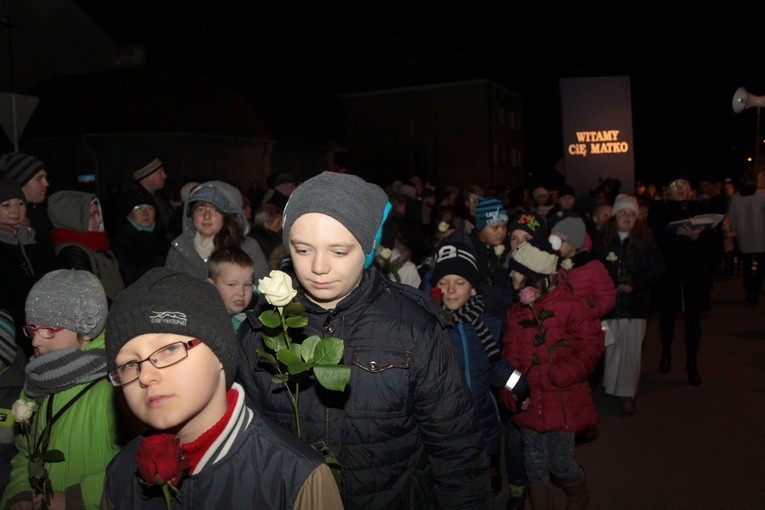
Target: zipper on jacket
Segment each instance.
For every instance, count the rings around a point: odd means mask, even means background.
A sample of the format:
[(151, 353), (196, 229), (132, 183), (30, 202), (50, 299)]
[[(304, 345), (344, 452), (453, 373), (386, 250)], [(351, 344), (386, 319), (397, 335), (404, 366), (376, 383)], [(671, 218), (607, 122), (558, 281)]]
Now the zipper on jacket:
[(328, 311), (328, 315), (322, 327), (322, 330), (325, 335), (331, 335), (334, 331), (334, 326), (331, 324), (336, 314), (335, 308)]

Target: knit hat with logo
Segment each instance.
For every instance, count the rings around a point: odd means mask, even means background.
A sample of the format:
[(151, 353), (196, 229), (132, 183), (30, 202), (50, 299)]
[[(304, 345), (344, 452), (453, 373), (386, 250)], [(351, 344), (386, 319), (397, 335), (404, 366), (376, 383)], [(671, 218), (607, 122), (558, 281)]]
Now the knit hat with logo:
[(521, 230), (527, 232), (533, 238), (545, 238), (547, 235), (547, 225), (546, 221), (542, 216), (532, 212), (527, 212), (521, 214), (510, 223), (507, 230), (509, 234), (516, 230)]
[(25, 308), (27, 324), (61, 327), (87, 336), (92, 339), (99, 335), (104, 328), (108, 309), (107, 300), (104, 289), (99, 279), (89, 271), (72, 269), (59, 269), (45, 274), (32, 288), (27, 296)]
[(509, 217), (507, 212), (504, 208), (499, 200), (494, 198), (481, 198), (478, 203), (475, 216), (476, 229), (481, 230), (488, 225), (504, 221), (508, 221)]
[(44, 169), (44, 163), (33, 156), (21, 153), (7, 153), (0, 156), (0, 173), (15, 181), (18, 185), (22, 187), (28, 183), (39, 171)]
[(236, 334), (232, 327), (224, 304), (214, 286), (199, 278), (162, 267), (150, 270), (117, 296), (110, 309), (106, 325), (107, 371), (113, 371), (117, 354), (126, 343), (140, 335), (154, 333), (166, 333), (198, 338), (213, 351), (223, 366), (228, 388), (233, 382), (239, 360)]
[(511, 253), (510, 264), (510, 269), (518, 272), (526, 276), (537, 276), (542, 277), (556, 273), (558, 256), (548, 240), (544, 238), (539, 239), (534, 238), (530, 240), (522, 243)]
[(308, 213), (320, 213), (330, 216), (347, 228), (360, 244), (365, 255), (364, 269), (370, 267), (381, 242), (383, 224), (392, 207), (384, 190), (375, 184), (369, 183), (354, 175), (325, 171), (301, 183), (290, 196), (283, 213), (283, 243), (288, 249), (291, 229), (296, 220), (301, 216)]
[(439, 280), (445, 276), (453, 274), (463, 277), (476, 289), (479, 284), (479, 276), (477, 268), (476, 255), (473, 246), (456, 241), (446, 241), (443, 245), (439, 247), (436, 254), (435, 265), (432, 271), (431, 280), (431, 284), (434, 286), (438, 284)]

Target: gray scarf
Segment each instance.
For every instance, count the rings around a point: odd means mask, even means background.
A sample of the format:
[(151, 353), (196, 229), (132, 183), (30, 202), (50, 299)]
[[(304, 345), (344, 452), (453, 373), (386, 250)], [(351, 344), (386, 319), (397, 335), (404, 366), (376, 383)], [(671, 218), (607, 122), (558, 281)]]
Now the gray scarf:
[(24, 392), (30, 397), (41, 400), (46, 395), (58, 393), (83, 383), (106, 377), (106, 355), (104, 349), (95, 349), (91, 351), (85, 351), (72, 347), (66, 347), (41, 356), (32, 357), (25, 370), (26, 377)]

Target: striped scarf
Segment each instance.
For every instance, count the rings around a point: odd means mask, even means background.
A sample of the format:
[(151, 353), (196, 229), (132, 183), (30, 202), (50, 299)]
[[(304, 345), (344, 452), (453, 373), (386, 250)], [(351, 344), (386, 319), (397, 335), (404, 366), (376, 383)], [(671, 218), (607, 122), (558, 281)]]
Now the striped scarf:
[(452, 312), (455, 319), (459, 322), (472, 325), (476, 331), (483, 347), (491, 363), (501, 358), (498, 343), (489, 330), (482, 319), (482, 316), (485, 309), (485, 304), (481, 296), (477, 294), (470, 297), (468, 301), (458, 309)]
[(106, 377), (106, 355), (104, 349), (94, 349), (90, 351), (85, 351), (72, 347), (66, 347), (46, 354), (42, 356), (35, 356), (29, 362), (25, 370), (26, 377), (24, 391), (28, 396), (37, 399), (50, 394), (55, 394), (83, 383)]

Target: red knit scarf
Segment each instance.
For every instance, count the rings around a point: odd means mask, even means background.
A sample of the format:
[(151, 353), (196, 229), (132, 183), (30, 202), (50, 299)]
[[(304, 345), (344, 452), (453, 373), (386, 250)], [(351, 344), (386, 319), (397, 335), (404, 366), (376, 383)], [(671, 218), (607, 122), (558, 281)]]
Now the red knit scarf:
[(51, 233), (51, 239), (55, 248), (64, 243), (74, 243), (79, 244), (94, 250), (106, 251), (110, 247), (107, 232), (89, 232), (76, 231), (59, 227), (55, 227)]
[(189, 463), (189, 473), (193, 474), (197, 464), (212, 444), (219, 436), (227, 424), (231, 417), (238, 398), (238, 394), (234, 389), (229, 389), (226, 395), (228, 406), (226, 411), (220, 420), (212, 427), (192, 442), (179, 445), (184, 456)]

